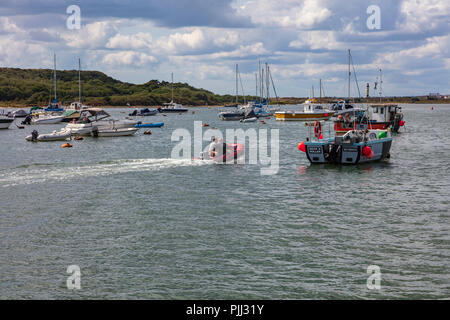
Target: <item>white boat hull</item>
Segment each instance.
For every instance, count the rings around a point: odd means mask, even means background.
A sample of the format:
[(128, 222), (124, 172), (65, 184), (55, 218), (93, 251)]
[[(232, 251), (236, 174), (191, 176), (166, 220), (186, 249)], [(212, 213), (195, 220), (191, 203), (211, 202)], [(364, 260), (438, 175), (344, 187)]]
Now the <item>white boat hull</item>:
[[(99, 130), (97, 134), (99, 138), (100, 137), (111, 137), (126, 136), (130, 136), (134, 134), (139, 129), (137, 128), (123, 128), (119, 129), (115, 129)], [(91, 132), (91, 136), (95, 136), (95, 132)]]
[(32, 119), (31, 122), (33, 124), (54, 124), (62, 122), (62, 120), (66, 117), (62, 116), (52, 116), (54, 117), (38, 118)]
[(12, 119), (1, 119), (0, 124), (0, 129), (8, 129), (10, 127), (14, 120)]
[(91, 135), (92, 129), (96, 128), (100, 131), (117, 129), (130, 128), (134, 128), (135, 125), (138, 124), (138, 121), (129, 121), (125, 120), (115, 121), (103, 121), (102, 120), (86, 124), (76, 124), (69, 123), (65, 128), (66, 130), (70, 130), (73, 135)]
[[(36, 140), (37, 141), (43, 142), (50, 141), (64, 141), (68, 139), (71, 135), (70, 131), (62, 131), (58, 132), (54, 132), (50, 134), (39, 134)], [(30, 135), (26, 137), (27, 142), (28, 141), (32, 141), (32, 135)]]

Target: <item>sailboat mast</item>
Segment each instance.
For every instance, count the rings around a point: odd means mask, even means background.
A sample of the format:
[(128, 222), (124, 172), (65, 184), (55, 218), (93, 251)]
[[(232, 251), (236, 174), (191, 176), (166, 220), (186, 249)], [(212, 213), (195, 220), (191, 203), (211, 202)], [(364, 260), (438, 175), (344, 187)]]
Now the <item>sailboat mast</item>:
[(348, 98), (350, 101), (350, 89), (351, 73), (350, 67), (351, 61), (351, 53), (349, 48), (348, 51)]
[(320, 78), (320, 87), (319, 100), (319, 104), (321, 102), (322, 96), (322, 81)]
[(79, 57), (78, 61), (79, 59), (79, 102), (81, 105), (81, 61)]
[(173, 71), (171, 74), (171, 84), (172, 82), (171, 89), (171, 100), (173, 103), (173, 96), (174, 98), (173, 93)]
[(382, 82), (383, 84), (382, 75), (382, 70), (380, 67), (380, 84), (379, 88), (380, 88), (379, 90), (380, 102), (381, 104), (382, 98)]
[(259, 74), (255, 73), (255, 86), (256, 84), (255, 91), (255, 97), (259, 96), (258, 95), (258, 75)]
[(54, 101), (56, 104), (57, 100), (57, 87), (56, 70), (56, 55), (54, 52)]
[(259, 102), (262, 103), (262, 77), (261, 66), (261, 62), (259, 59), (258, 64), (259, 81), (258, 85), (259, 87)]
[(266, 98), (267, 96), (266, 100), (267, 106), (269, 103), (269, 88), (270, 90), (269, 85), (270, 85), (269, 78), (269, 66), (267, 62), (266, 63)]
[(238, 103), (238, 64), (236, 64), (236, 106)]

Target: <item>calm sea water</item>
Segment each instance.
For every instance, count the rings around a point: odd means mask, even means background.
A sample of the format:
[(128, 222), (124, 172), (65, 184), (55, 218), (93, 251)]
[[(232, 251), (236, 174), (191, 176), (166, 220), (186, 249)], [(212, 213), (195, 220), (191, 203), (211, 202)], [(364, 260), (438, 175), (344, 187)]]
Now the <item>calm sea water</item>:
[[(390, 162), (356, 166), (311, 166), (304, 155), (295, 146), (307, 136), (308, 129), (299, 122), (283, 123), (268, 119), (266, 125), (259, 123), (245, 124), (245, 128), (280, 129), (280, 168), (276, 175), (262, 176), (259, 165), (225, 165), (169, 159), (176, 142), (171, 142), (171, 134), (175, 128), (185, 128), (193, 132), (193, 120), (201, 120), (219, 129), (243, 127), (241, 123), (219, 121), (216, 109), (194, 109), (196, 114), (157, 116), (144, 120), (165, 122), (165, 127), (151, 129), (153, 135), (143, 135), (143, 130), (131, 137), (74, 140), (72, 149), (61, 149), (62, 142), (30, 143), (24, 139), (35, 128), (0, 130), (0, 299), (7, 299), (299, 299), (383, 299), (450, 298), (450, 146), (449, 133), (450, 105), (436, 105), (432, 112), (429, 105), (404, 105), (406, 131), (394, 137)], [(68, 265), (78, 265), (81, 270), (81, 290), (68, 290), (66, 285)], [(382, 288), (373, 291), (367, 288), (367, 268), (371, 265), (380, 266)], [(43, 133), (58, 129), (61, 125), (40, 126), (36, 128)], [(123, 118), (129, 110), (109, 110), (115, 118)]]

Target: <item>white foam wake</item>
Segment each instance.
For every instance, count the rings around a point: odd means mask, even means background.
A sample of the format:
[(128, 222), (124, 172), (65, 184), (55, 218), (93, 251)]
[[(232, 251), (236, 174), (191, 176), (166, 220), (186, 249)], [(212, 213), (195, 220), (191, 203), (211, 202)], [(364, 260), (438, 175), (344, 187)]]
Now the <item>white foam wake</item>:
[(61, 180), (78, 178), (83, 177), (111, 175), (132, 172), (137, 172), (161, 170), (178, 167), (187, 167), (207, 165), (214, 163), (211, 161), (200, 160), (178, 159), (163, 158), (161, 159), (128, 159), (107, 161), (94, 164), (86, 164), (78, 166), (52, 166), (52, 165), (27, 168), (18, 168), (0, 173), (0, 185), (5, 187), (15, 185), (41, 183), (50, 180)]

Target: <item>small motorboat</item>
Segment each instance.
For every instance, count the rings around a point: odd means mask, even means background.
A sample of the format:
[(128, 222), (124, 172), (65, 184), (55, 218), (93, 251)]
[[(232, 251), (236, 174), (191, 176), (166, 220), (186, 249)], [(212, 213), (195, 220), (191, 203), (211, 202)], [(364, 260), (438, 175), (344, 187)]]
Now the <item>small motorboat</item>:
[(15, 118), (25, 118), (28, 114), (27, 112), (22, 109), (18, 109), (20, 110), (16, 110), (11, 113), (11, 116)]
[(57, 115), (45, 114), (41, 114), (37, 117), (33, 117), (31, 120), (31, 123), (34, 124), (54, 124), (62, 122), (62, 120), (66, 117), (63, 115)]
[(27, 136), (26, 139), (28, 141), (37, 141), (41, 142), (52, 141), (62, 141), (66, 140), (71, 137), (71, 132), (67, 130), (62, 130), (58, 132), (56, 130), (49, 134), (40, 134), (35, 130), (30, 134), (32, 135)]
[(130, 112), (129, 116), (153, 116), (159, 113), (160, 112), (156, 109), (152, 109), (144, 108), (144, 109), (137, 110), (135, 109), (131, 114)]
[(138, 129), (139, 128), (131, 128), (101, 129), (93, 128), (91, 132), (91, 136), (96, 137), (111, 137), (126, 136), (130, 136), (135, 134)]
[(228, 144), (228, 149), (227, 153), (220, 156), (212, 157), (209, 156), (207, 152), (202, 152), (199, 157), (194, 159), (195, 160), (211, 160), (217, 163), (229, 163), (234, 162), (234, 160), (239, 158), (244, 153), (245, 149), (244, 145), (242, 144), (237, 143), (235, 144)]
[(160, 123), (147, 123), (139, 124), (135, 125), (135, 128), (147, 128), (156, 127), (160, 127), (164, 126), (164, 123), (162, 122), (158, 122)]
[(250, 122), (255, 122), (259, 119), (256, 117), (252, 117), (250, 118), (246, 118), (239, 121), (245, 123)]

